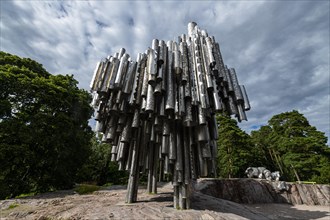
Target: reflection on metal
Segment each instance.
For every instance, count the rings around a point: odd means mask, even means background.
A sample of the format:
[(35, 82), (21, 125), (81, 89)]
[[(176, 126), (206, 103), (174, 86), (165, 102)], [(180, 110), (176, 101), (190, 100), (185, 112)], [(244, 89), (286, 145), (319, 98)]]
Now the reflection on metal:
[(91, 89), (94, 95), (92, 103), (96, 111), (97, 131), (103, 133), (103, 141), (112, 144), (112, 160), (117, 161), (121, 170), (126, 170), (130, 173), (128, 185), (126, 202), (131, 203), (137, 200), (138, 181), (141, 173), (148, 173), (148, 193), (157, 193), (157, 181), (171, 180), (174, 187), (174, 207), (187, 210), (190, 206), (189, 196), (191, 180), (201, 177), (216, 176), (217, 139), (218, 135), (215, 115), (218, 111), (224, 114), (235, 115), (239, 121), (246, 120), (245, 111), (251, 109), (244, 86), (239, 85), (235, 70), (226, 66), (223, 62), (219, 45), (213, 37), (209, 37), (206, 31), (199, 29), (196, 23), (192, 22), (188, 24), (188, 35), (181, 35), (178, 42), (154, 39), (149, 49), (144, 53), (139, 53), (136, 61), (132, 61), (123, 47), (118, 53), (103, 60), (97, 64), (91, 84)]

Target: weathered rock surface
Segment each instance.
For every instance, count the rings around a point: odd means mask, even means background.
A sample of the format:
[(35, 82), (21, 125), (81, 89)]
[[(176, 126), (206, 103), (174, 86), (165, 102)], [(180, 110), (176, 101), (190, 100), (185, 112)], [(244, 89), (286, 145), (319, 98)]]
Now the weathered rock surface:
[(196, 191), (199, 191), (205, 194), (239, 203), (251, 204), (260, 203), (287, 203), (292, 204), (319, 205), (330, 206), (330, 185), (312, 184), (285, 183), (287, 190), (279, 190), (284, 186), (279, 186), (279, 184), (283, 184), (283, 182), (244, 178), (241, 179), (199, 179), (196, 183), (194, 187)]
[(157, 195), (152, 194), (148, 194), (146, 188), (140, 188), (138, 194), (138, 203), (129, 204), (125, 204), (126, 186), (113, 186), (103, 190), (97, 191), (92, 194), (86, 195), (80, 195), (71, 190), (65, 191), (58, 191), (20, 199), (0, 200), (0, 220), (17, 219), (100, 219), (188, 219), (196, 219), (207, 220), (220, 219), (218, 220), (251, 219), (259, 220), (268, 219), (311, 219), (328, 220), (330, 217), (329, 206), (313, 206), (282, 204), (240, 204), (230, 201), (221, 199), (195, 191), (191, 199), (192, 205), (191, 210), (177, 210), (173, 208), (173, 196), (171, 184), (160, 184)]

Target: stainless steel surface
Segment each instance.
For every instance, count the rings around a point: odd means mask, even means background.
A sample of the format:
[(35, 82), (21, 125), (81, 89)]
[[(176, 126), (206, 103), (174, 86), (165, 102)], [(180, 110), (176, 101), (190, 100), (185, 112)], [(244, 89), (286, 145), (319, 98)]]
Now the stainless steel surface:
[(199, 28), (195, 22), (190, 22), (188, 26), (188, 35), (180, 35), (177, 42), (154, 39), (150, 48), (143, 53), (138, 54), (136, 61), (132, 61), (125, 49), (121, 48), (119, 52), (100, 61), (95, 68), (90, 86), (93, 97), (92, 105), (96, 111), (96, 131), (104, 134), (102, 141), (112, 144), (111, 160), (119, 163), (119, 169), (129, 170), (130, 174), (127, 190), (126, 202), (130, 203), (136, 201), (140, 173), (148, 173), (148, 179), (147, 188), (149, 193), (157, 193), (157, 179), (169, 178), (174, 184), (174, 204), (176, 208), (185, 209), (190, 207), (190, 186), (192, 180), (201, 177), (216, 175), (217, 145), (218, 134), (215, 114), (222, 114), (235, 115), (239, 121), (247, 119), (245, 111), (251, 109), (244, 85), (239, 85), (235, 69), (229, 68), (225, 65), (220, 51), (220, 47), (215, 38)]

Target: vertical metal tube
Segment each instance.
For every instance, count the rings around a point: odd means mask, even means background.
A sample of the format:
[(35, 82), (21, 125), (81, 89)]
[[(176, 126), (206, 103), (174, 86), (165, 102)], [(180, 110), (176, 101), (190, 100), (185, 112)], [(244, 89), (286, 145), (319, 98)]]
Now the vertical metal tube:
[(115, 80), (115, 84), (114, 82), (115, 88), (119, 89), (119, 88), (121, 89), (123, 83), (123, 79), (125, 78), (127, 70), (128, 65), (128, 61), (129, 55), (127, 54), (125, 54), (121, 57), (119, 66)]
[(186, 42), (181, 42), (180, 45), (181, 58), (182, 68), (182, 78), (181, 82), (182, 84), (186, 84), (189, 78), (188, 75), (189, 75), (188, 68), (188, 59), (187, 46)]
[(148, 165), (148, 176), (147, 189), (148, 193), (152, 193), (153, 177), (154, 171), (153, 167), (154, 169), (154, 146), (153, 146), (154, 144), (149, 142), (148, 153), (149, 164)]
[(121, 48), (119, 52), (120, 53), (117, 53), (118, 58), (121, 59), (122, 57), (122, 55), (123, 57), (126, 51), (125, 48)]
[(183, 144), (181, 139), (182, 135), (181, 123), (177, 122), (176, 121), (175, 127), (176, 125), (176, 149), (177, 153), (176, 161), (176, 165), (175, 169), (179, 171), (183, 171)]
[(174, 56), (174, 66), (175, 78), (176, 82), (181, 82), (181, 74), (182, 70), (181, 63), (181, 52), (178, 50), (176, 50), (173, 52)]
[(237, 76), (234, 68), (230, 68), (229, 71), (229, 72), (232, 82), (235, 95), (235, 97), (236, 101), (243, 104), (244, 100), (242, 92), (240, 86), (238, 82)]
[(185, 113), (183, 123), (184, 126), (189, 127), (193, 126), (194, 125), (193, 121), (192, 110), (191, 100), (186, 100), (185, 108), (186, 106)]
[(153, 49), (149, 49), (148, 52), (147, 72), (148, 74), (148, 84), (152, 85), (154, 87), (156, 83), (157, 64), (157, 58), (156, 53)]
[(205, 39), (207, 48), (207, 53), (209, 60), (209, 67), (213, 68), (214, 67), (216, 62), (215, 63), (215, 59), (213, 55), (213, 50), (212, 52), (213, 46), (211, 40), (211, 38), (210, 37), (206, 37)]
[(191, 94), (192, 104), (195, 105), (199, 102), (198, 89), (196, 78), (195, 68), (194, 55), (193, 46), (192, 43), (188, 49), (188, 55), (190, 58), (188, 63), (189, 65), (189, 74), (191, 90)]
[(155, 102), (153, 87), (149, 84), (148, 86), (147, 95), (146, 103), (146, 107), (145, 111), (148, 113), (150, 113), (154, 112)]
[(145, 97), (147, 96), (148, 86), (149, 85), (148, 82), (148, 72), (146, 67), (144, 70), (144, 76), (143, 80), (141, 93), (141, 97)]
[(163, 135), (162, 138), (161, 152), (162, 154), (166, 154), (166, 156), (169, 152), (169, 136), (167, 136)]
[(137, 86), (135, 90), (132, 91), (136, 91), (136, 93), (133, 97), (133, 99), (131, 95), (130, 104), (141, 105), (142, 103), (142, 96), (143, 84), (145, 75), (145, 70), (146, 58), (147, 58), (145, 54), (141, 54), (141, 57), (140, 66), (137, 67), (137, 71), (139, 72), (137, 82)]
[(225, 76), (226, 76), (225, 78), (227, 79), (226, 83), (228, 84), (226, 84), (228, 87), (228, 93), (234, 93), (234, 89), (232, 81), (229, 70), (226, 66), (225, 69)]
[(133, 86), (134, 78), (136, 70), (137, 63), (135, 62), (130, 62), (129, 65), (128, 70), (127, 72), (125, 81), (126, 83), (124, 84), (123, 93), (127, 94), (131, 93)]
[(156, 144), (154, 146), (154, 156), (153, 161), (154, 159), (153, 165), (152, 182), (152, 193), (157, 194), (157, 184), (158, 168), (159, 161), (158, 158), (159, 150), (159, 146), (160, 145)]
[(102, 70), (102, 62), (98, 62), (94, 71), (92, 79), (90, 84), (90, 88), (92, 91), (96, 91), (96, 84), (97, 84), (99, 79), (98, 79), (100, 74)]
[(172, 66), (172, 60), (173, 54), (172, 56), (172, 51), (169, 50), (168, 53), (168, 59), (167, 67), (168, 69), (166, 78), (167, 80), (167, 86), (166, 101), (165, 110), (168, 111), (173, 111), (174, 109), (174, 97), (175, 93), (174, 86), (174, 80)]
[(251, 107), (250, 106), (249, 100), (247, 95), (246, 90), (244, 85), (239, 86), (241, 87), (241, 90), (243, 94), (244, 102), (244, 110), (246, 110), (246, 111), (250, 110)]
[(190, 151), (189, 136), (188, 130), (187, 128), (183, 128), (183, 138), (184, 142), (183, 145), (184, 151), (183, 155), (184, 165), (184, 184), (189, 184), (191, 179), (190, 176), (190, 168), (191, 170), (190, 161)]
[(172, 160), (169, 162), (173, 161), (172, 162), (176, 160), (177, 157), (176, 152), (177, 152), (176, 149), (176, 139), (174, 131), (174, 126), (173, 121), (170, 126), (171, 126), (170, 134), (169, 136), (170, 140), (169, 138), (170, 143), (169, 144), (169, 160)]

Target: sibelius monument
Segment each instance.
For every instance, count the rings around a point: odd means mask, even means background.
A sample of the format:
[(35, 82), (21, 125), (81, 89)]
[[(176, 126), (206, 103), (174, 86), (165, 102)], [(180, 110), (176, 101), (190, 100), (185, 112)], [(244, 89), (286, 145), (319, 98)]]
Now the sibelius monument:
[(223, 61), (219, 46), (214, 37), (210, 37), (205, 30), (201, 30), (195, 22), (189, 22), (188, 27), (188, 35), (183, 34), (179, 36), (177, 42), (154, 39), (150, 48), (143, 53), (138, 54), (134, 62), (123, 47), (118, 53), (108, 57), (97, 64), (90, 87), (93, 94), (93, 100), (92, 104), (96, 111), (96, 131), (103, 133), (103, 141), (112, 144), (111, 159), (119, 164), (119, 169), (129, 171), (126, 202), (131, 203), (137, 201), (137, 196), (139, 177), (141, 173), (148, 173), (147, 189), (149, 193), (157, 193), (157, 181), (165, 178), (172, 181), (174, 194), (174, 207), (180, 209), (190, 209), (191, 181), (200, 177), (217, 176), (216, 171), (217, 143), (218, 135), (215, 114), (219, 112), (223, 114), (234, 115), (238, 121), (247, 120), (245, 111), (251, 109), (244, 85), (239, 85), (236, 73), (234, 68), (228, 68)]

